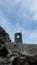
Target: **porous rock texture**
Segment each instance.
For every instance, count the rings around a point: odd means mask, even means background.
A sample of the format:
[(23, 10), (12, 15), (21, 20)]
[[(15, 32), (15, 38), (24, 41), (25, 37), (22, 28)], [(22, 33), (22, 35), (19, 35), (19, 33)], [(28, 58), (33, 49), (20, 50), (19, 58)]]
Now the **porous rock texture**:
[(7, 32), (5, 32), (5, 31), (1, 26), (0, 29), (0, 39), (5, 42), (11, 42), (11, 41)]
[[(9, 49), (10, 52), (12, 52), (12, 54), (7, 59), (6, 61), (7, 61), (7, 63), (5, 61), (6, 58), (4, 58), (4, 59), (2, 58), (2, 60), (4, 60), (5, 63), (3, 64), (3, 63), (1, 63), (1, 61), (0, 61), (0, 65), (37, 65), (37, 44), (23, 44), (23, 43), (22, 44), (21, 43), (18, 43), (17, 44), (15, 42), (11, 42), (11, 40), (10, 40), (8, 33), (5, 32), (5, 30), (2, 27), (0, 27), (0, 41), (2, 39), (2, 41), (4, 40), (7, 48), (7, 51)], [(11, 63), (9, 63), (10, 61)], [(1, 59), (1, 58), (0, 58)]]

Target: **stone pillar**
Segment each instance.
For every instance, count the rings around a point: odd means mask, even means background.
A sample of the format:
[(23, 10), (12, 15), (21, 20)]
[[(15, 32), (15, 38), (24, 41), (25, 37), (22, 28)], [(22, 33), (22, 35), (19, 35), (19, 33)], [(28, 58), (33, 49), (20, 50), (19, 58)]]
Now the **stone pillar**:
[(15, 42), (18, 43), (22, 43), (22, 34), (20, 33), (15, 33)]

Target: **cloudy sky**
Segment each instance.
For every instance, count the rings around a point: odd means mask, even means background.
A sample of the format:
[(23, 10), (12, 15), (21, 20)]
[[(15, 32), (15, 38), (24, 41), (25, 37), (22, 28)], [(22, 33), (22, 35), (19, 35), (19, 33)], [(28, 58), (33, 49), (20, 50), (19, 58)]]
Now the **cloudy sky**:
[(23, 38), (23, 42), (26, 43), (33, 43), (37, 44), (37, 0), (0, 0), (0, 26), (2, 26), (6, 31), (7, 32), (8, 32), (10, 37), (13, 42), (14, 40), (14, 34), (17, 32), (22, 32)]

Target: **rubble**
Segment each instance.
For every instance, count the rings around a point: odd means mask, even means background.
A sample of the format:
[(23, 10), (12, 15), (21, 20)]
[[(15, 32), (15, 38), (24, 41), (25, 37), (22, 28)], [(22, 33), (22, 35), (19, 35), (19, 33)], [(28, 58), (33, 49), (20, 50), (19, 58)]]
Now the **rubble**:
[[(16, 35), (15, 35), (15, 42), (11, 42), (11, 40), (10, 39), (8, 33), (5, 32), (5, 30), (2, 27), (0, 27), (0, 44), (3, 43), (5, 44), (5, 47), (8, 51), (7, 57), (5, 57), (3, 58), (0, 56), (0, 65), (37, 65), (37, 44), (23, 44), (23, 42), (22, 42), (22, 36), (21, 36), (22, 35), (21, 33), (19, 34), (16, 33)], [(0, 46), (0, 50), (1, 50), (1, 47), (2, 45)], [(20, 36), (17, 38), (18, 35)], [(1, 42), (2, 39), (2, 42)], [(18, 38), (20, 38), (18, 39)], [(18, 40), (20, 40), (18, 41)], [(21, 43), (22, 43), (22, 44)], [(1, 53), (1, 52), (0, 52)], [(4, 53), (3, 54), (4, 54)]]

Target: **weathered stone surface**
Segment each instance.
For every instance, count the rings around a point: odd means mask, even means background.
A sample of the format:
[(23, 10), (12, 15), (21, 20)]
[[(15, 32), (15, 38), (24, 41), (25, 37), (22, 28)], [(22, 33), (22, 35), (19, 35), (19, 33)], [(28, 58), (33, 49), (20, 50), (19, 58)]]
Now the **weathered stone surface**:
[(8, 33), (6, 33), (4, 29), (1, 27), (0, 28), (0, 40), (4, 41), (5, 42), (11, 42), (10, 38), (9, 37)]
[[(23, 44), (19, 43), (16, 44), (16, 42), (11, 42), (11, 41), (8, 34), (6, 33), (4, 29), (0, 27), (0, 41), (2, 40), (3, 41), (4, 40), (5, 45), (6, 43), (6, 47), (10, 54), (6, 57), (8, 58), (0, 58), (1, 59), (3, 60), (0, 61), (0, 65), (1, 65), (1, 61), (4, 61), (4, 65), (33, 65), (37, 65), (37, 43), (36, 45), (34, 44), (25, 44), (21, 43)], [(2, 42), (0, 42), (0, 43), (1, 43)], [(7, 61), (6, 62), (6, 60), (7, 60)], [(6, 63), (7, 64), (5, 64), (5, 63)], [(3, 64), (2, 63), (2, 65), (3, 65)]]

